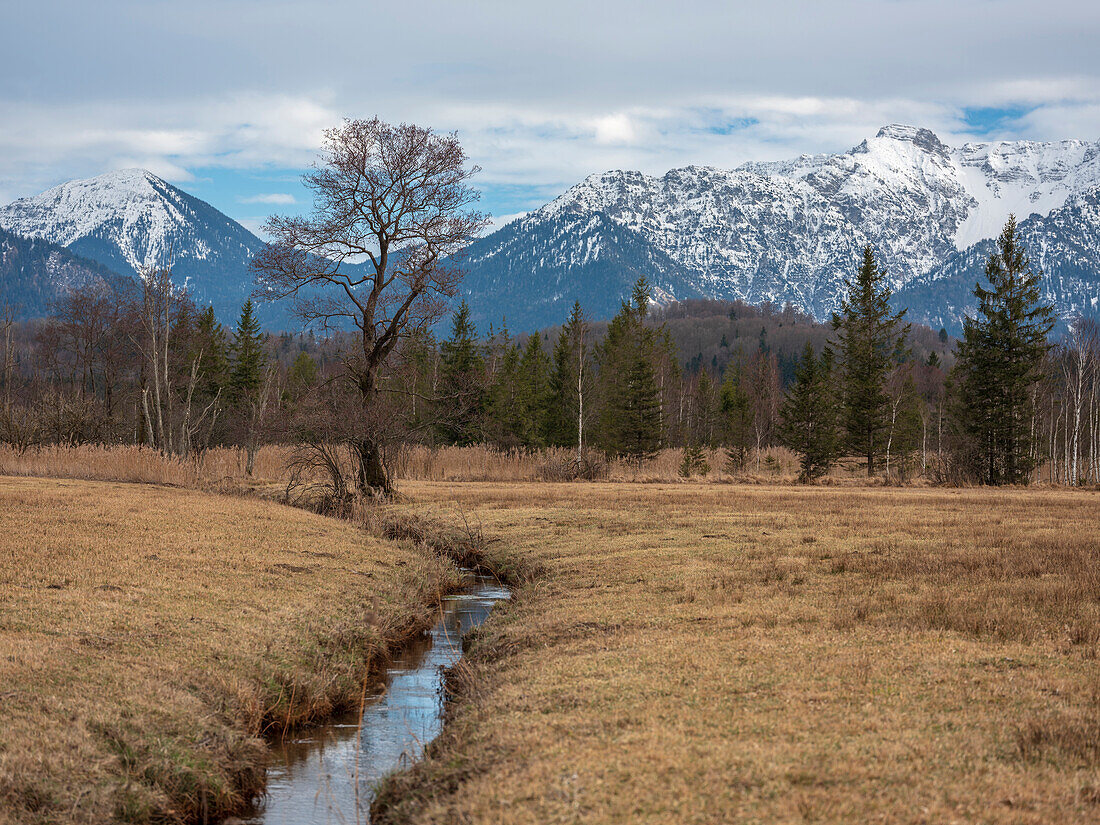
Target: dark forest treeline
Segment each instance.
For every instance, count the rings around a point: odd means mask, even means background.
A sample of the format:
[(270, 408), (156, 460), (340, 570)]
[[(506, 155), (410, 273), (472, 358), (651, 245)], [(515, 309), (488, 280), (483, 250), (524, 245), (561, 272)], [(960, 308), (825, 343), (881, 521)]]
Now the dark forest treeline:
[[(1078, 322), (1062, 342), (1037, 350), (1038, 372), (1024, 377), (1021, 426), (1028, 433), (1010, 479), (982, 472), (990, 457), (966, 426), (968, 417), (981, 417), (983, 400), (965, 397), (959, 365), (948, 375), (951, 341), (926, 329), (914, 333), (897, 318), (892, 339), (870, 344), (879, 357), (862, 379), (855, 375), (865, 326), (855, 305), (830, 328), (795, 310), (717, 302), (693, 302), (653, 310), (644, 280), (612, 321), (589, 325), (578, 305), (563, 327), (514, 337), (505, 328), (479, 337), (463, 304), (442, 341), (425, 331), (403, 340), (384, 370), (380, 400), (387, 444), (486, 444), (501, 448), (571, 447), (576, 457), (566, 476), (598, 472), (600, 456), (644, 458), (665, 447), (684, 447), (683, 475), (704, 471), (701, 447), (724, 448), (727, 472), (737, 473), (769, 446), (783, 443), (802, 455), (805, 478), (820, 476), (842, 455), (864, 456), (870, 472), (903, 479), (923, 472), (942, 480), (1027, 481), (1043, 469), (1043, 480), (1071, 483), (1100, 479), (1100, 344), (1094, 324)], [(217, 445), (238, 445), (250, 459), (263, 442), (312, 443), (322, 454), (351, 437), (362, 423), (355, 399), (340, 376), (352, 337), (261, 333), (250, 302), (232, 330), (222, 327), (210, 308), (195, 308), (164, 272), (85, 285), (69, 292), (43, 321), (19, 324), (0, 319), (3, 349), (1, 439), (23, 450), (38, 444), (141, 443), (183, 458)], [(860, 269), (885, 306), (887, 296), (871, 255)]]

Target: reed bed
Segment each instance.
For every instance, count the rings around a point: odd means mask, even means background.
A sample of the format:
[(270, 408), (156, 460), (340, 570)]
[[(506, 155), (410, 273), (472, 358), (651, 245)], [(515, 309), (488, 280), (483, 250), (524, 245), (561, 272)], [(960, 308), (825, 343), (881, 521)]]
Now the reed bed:
[[(148, 483), (208, 490), (233, 491), (286, 485), (289, 478), (288, 464), (295, 449), (289, 445), (266, 445), (258, 451), (252, 477), (245, 474), (245, 451), (227, 447), (214, 448), (187, 459), (168, 457), (146, 447), (127, 445), (51, 446), (22, 451), (0, 444), (0, 475), (27, 476)], [(503, 450), (487, 446), (437, 447), (406, 445), (396, 452), (394, 469), (397, 481), (437, 481), (468, 482), (491, 481), (528, 482), (576, 480), (575, 450), (563, 448)], [(692, 482), (791, 483), (798, 477), (798, 456), (783, 447), (749, 453), (743, 470), (732, 475), (725, 466), (725, 451), (718, 449), (704, 451), (709, 471), (692, 477)], [(647, 460), (607, 459), (590, 452), (585, 480), (621, 482), (679, 482), (682, 451), (678, 447), (660, 451), (657, 456)], [(830, 479), (859, 479), (858, 469), (837, 468)], [(350, 458), (344, 471), (351, 473)]]

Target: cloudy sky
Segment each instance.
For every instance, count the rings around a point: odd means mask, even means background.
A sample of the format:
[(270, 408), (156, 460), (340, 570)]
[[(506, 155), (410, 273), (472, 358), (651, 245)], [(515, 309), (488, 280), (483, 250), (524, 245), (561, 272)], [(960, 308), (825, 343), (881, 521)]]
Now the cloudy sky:
[(345, 117), (379, 117), (457, 131), (481, 172), (477, 180), (486, 208), (500, 219), (536, 207), (588, 174), (616, 167), (657, 173), (688, 163), (733, 167), (744, 161), (848, 149), (889, 121), (932, 127), (947, 143), (999, 138), (1100, 139), (1100, 3), (1018, 0), (847, 0), (743, 2), (613, 0), (328, 2), (272, 0), (39, 0), (4, 3), (0, 13), (0, 203), (34, 193), (64, 180), (131, 166), (147, 167), (255, 229), (269, 213), (303, 210), (310, 204), (298, 178), (315, 157), (322, 131)]

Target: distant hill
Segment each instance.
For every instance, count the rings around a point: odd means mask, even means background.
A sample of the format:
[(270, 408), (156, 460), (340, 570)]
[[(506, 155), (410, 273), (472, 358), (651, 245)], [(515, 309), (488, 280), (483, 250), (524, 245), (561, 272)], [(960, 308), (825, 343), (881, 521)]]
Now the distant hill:
[(119, 277), (103, 264), (80, 256), (61, 246), (38, 238), (25, 238), (0, 229), (0, 305), (7, 304), (16, 309), (19, 320), (43, 317), (49, 313), (51, 303), (58, 299), (67, 288), (80, 287), (98, 280), (106, 281)]

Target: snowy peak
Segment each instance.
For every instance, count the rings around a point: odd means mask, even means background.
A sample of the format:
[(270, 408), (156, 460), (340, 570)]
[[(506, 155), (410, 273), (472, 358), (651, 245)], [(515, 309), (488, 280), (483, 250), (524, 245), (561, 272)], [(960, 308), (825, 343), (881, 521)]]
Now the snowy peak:
[(902, 124), (892, 124), (883, 127), (877, 132), (876, 139), (882, 139), (909, 142), (923, 151), (938, 154), (947, 157), (949, 150), (931, 130)]
[(143, 169), (121, 169), (87, 179), (71, 181), (0, 208), (0, 227), (22, 237), (44, 239), (99, 263), (120, 274), (128, 275), (171, 263), (175, 282), (187, 286), (198, 303), (213, 303), (222, 319), (231, 319), (252, 290), (249, 260), (263, 245), (257, 237), (218, 210)]
[[(598, 214), (619, 229), (628, 230), (633, 248), (645, 248), (648, 258), (669, 261), (662, 269), (670, 294), (795, 304), (821, 318), (833, 311), (863, 244), (872, 243), (895, 291), (936, 270), (960, 252), (997, 235), (1011, 212), (1021, 219), (1048, 215), (1100, 184), (1100, 143), (1070, 140), (1051, 143), (1029, 141), (972, 143), (950, 148), (930, 129), (891, 123), (850, 150), (835, 154), (805, 155), (786, 161), (748, 163), (731, 170), (696, 165), (673, 169), (658, 177), (624, 169), (593, 174), (514, 226), (507, 245), (509, 257), (530, 255), (530, 266), (541, 267), (559, 292), (570, 278), (595, 278), (597, 264), (605, 269), (617, 242), (608, 229), (591, 229), (584, 242), (602, 254), (579, 268), (576, 250), (552, 249), (553, 242), (568, 243), (559, 222)], [(504, 245), (492, 234), (474, 249), (466, 268), (475, 276), (484, 261), (500, 262)], [(634, 261), (633, 268), (644, 270), (643, 261)], [(598, 278), (610, 282), (603, 269)]]
[[(149, 172), (141, 169), (123, 169), (88, 179), (69, 181), (35, 196), (18, 200), (0, 209), (0, 225), (18, 235), (39, 237), (66, 247), (95, 240), (115, 248), (111, 261), (104, 263), (136, 272), (162, 264), (170, 259), (205, 259), (216, 252), (205, 230), (212, 228), (238, 237), (244, 230), (225, 216)], [(120, 267), (118, 257), (126, 265)]]

